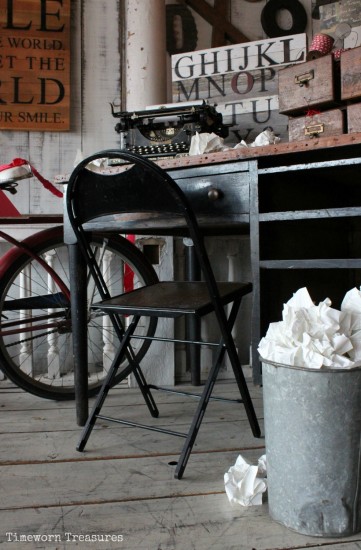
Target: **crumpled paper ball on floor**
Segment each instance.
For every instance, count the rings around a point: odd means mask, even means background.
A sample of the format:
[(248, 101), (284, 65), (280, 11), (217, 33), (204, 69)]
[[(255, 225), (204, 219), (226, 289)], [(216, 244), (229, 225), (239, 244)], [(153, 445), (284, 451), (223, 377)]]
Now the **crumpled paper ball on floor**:
[(258, 461), (258, 465), (251, 465), (240, 455), (239, 455), (234, 466), (232, 466), (224, 476), (225, 489), (228, 498), (231, 504), (238, 504), (243, 506), (258, 505), (262, 505), (262, 494), (267, 490), (266, 471), (266, 455), (262, 455)]

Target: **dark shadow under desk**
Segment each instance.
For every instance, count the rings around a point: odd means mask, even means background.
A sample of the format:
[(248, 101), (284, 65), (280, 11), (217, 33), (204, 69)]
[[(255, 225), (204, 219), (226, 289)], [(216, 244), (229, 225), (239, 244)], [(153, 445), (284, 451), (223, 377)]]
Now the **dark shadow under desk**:
[[(249, 231), (253, 285), (252, 312), (252, 363), (254, 384), (261, 384), (262, 376), (257, 347), (270, 322), (280, 320), (283, 305), (300, 286), (307, 286), (313, 299), (317, 302), (329, 295), (335, 307), (348, 289), (361, 284), (361, 185), (358, 181), (361, 165), (361, 133), (296, 143), (287, 143), (256, 148), (246, 148), (198, 156), (158, 161), (178, 183), (190, 198), (202, 225), (209, 235), (230, 234), (239, 235)], [(71, 283), (77, 423), (84, 424), (88, 414), (87, 385), (86, 277), (84, 264), (73, 238), (65, 212), (64, 219), (65, 241), (69, 246)], [(116, 222), (110, 222), (106, 227), (94, 228), (116, 232)], [(158, 234), (170, 234), (165, 226)], [(182, 229), (170, 233), (182, 236)]]

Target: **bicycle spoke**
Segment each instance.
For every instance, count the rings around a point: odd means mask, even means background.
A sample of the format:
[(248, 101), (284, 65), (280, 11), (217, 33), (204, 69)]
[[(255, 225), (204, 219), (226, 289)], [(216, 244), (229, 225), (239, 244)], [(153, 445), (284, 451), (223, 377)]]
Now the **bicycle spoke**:
[[(25, 389), (43, 397), (58, 399), (74, 398), (73, 354), (70, 312), (70, 304), (44, 266), (45, 261), (65, 283), (69, 280), (67, 257), (67, 248), (62, 241), (62, 232), (59, 231), (49, 244), (38, 242), (37, 252), (44, 262), (40, 263), (23, 253), (9, 266), (0, 283), (0, 364), (5, 373), (16, 383)], [(135, 286), (139, 286), (156, 278), (155, 272), (136, 248), (121, 237), (109, 239), (95, 237), (92, 247), (113, 296), (124, 291), (124, 276), (125, 270), (133, 274)], [(90, 394), (96, 393), (104, 378), (114, 355), (117, 344), (112, 324), (106, 315), (88, 311), (88, 326), (89, 388)], [(88, 297), (89, 303), (101, 298), (91, 278), (88, 278)], [(133, 349), (135, 355), (144, 353), (151, 343), (136, 340)], [(154, 333), (156, 322), (152, 324), (148, 322), (139, 327), (141, 334)], [(48, 234), (52, 234), (54, 230), (49, 230)], [(125, 317), (125, 324), (130, 320)]]

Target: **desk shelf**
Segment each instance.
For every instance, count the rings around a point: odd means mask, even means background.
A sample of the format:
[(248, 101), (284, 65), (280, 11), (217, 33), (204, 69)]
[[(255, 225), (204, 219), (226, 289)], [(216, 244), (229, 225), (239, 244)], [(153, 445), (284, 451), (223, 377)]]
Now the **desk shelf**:
[(332, 208), (312, 210), (287, 211), (283, 212), (272, 212), (259, 214), (259, 222), (286, 221), (291, 221), (307, 219), (318, 219), (323, 218), (327, 219), (340, 217), (359, 217), (361, 214), (361, 207), (349, 207), (347, 208)]
[(356, 269), (361, 268), (361, 259), (331, 258), (333, 259), (323, 259), (283, 260), (260, 261), (259, 264), (260, 269), (282, 269), (286, 270), (309, 269)]
[(294, 164), (263, 168), (258, 165), (257, 177), (250, 191), (250, 223), (252, 267), (254, 286), (254, 298), (252, 318), (252, 358), (255, 383), (261, 383), (262, 376), (257, 349), (260, 338), (265, 335), (270, 323), (281, 321), (283, 305), (299, 288), (306, 286), (312, 298), (317, 303), (329, 296), (334, 307), (339, 308), (346, 292), (354, 286), (359, 287), (361, 283), (361, 187), (358, 176), (360, 169), (361, 157), (306, 163), (294, 162)]

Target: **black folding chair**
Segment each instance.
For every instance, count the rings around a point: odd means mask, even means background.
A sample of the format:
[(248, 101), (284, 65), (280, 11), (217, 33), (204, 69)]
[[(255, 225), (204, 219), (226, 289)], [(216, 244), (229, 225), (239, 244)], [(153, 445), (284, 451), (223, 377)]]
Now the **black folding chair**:
[[(260, 429), (231, 332), (243, 297), (252, 291), (251, 283), (225, 282), (217, 283), (205, 248), (204, 237), (188, 199), (174, 180), (162, 169), (154, 163), (136, 154), (121, 150), (110, 150), (101, 152), (86, 159), (77, 166), (70, 177), (66, 198), (68, 215), (79, 245), (102, 298), (102, 302), (91, 304), (93, 308), (109, 315), (116, 330), (120, 343), (113, 362), (82, 433), (77, 450), (83, 451), (95, 422), (99, 418), (186, 438), (175, 471), (175, 477), (180, 479), (183, 474), (214, 387), (224, 356), (228, 354), (241, 398), (235, 401), (243, 403), (254, 437), (260, 437)], [(101, 409), (115, 376), (124, 379), (133, 373), (152, 416), (158, 418), (158, 410), (150, 389), (163, 389), (147, 383), (132, 350), (132, 337), (142, 316), (176, 318), (182, 316), (195, 316), (200, 318), (214, 311), (218, 323), (220, 336), (213, 366), (210, 370), (188, 432), (182, 433), (101, 415)], [(88, 242), (87, 232), (95, 230), (113, 229), (117, 232), (154, 235), (161, 234), (184, 234), (192, 239), (203, 277), (202, 282), (163, 281), (136, 289), (112, 298)], [(86, 165), (99, 158), (111, 159), (111, 166), (100, 173), (89, 170)], [(126, 328), (123, 322), (124, 316), (132, 316)], [(228, 319), (225, 310), (226, 304), (232, 304)], [(194, 345), (204, 345), (208, 342), (190, 341)]]

